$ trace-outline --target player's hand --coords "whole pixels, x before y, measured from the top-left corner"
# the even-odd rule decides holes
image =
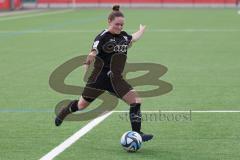
[[[86,60],[84,64],[87,65],[91,65],[89,64],[93,63],[93,61],[94,61],[96,56],[96,52],[94,51],[92,52],[88,55]]]
[[[86,61],[84,63],[84,67],[83,65],[84,70],[84,74],[86,74],[90,64],[94,62],[96,55],[96,51],[92,51],[87,57]]]
[[[90,65],[95,59],[95,56],[91,55],[88,55],[86,60],[84,64],[86,65]]]
[[[140,23],[139,29],[140,31],[145,32],[145,30],[146,26],[141,24]]]
[[[138,31],[132,34],[132,39],[131,43],[134,42],[138,41],[142,36],[144,34],[146,26],[141,24],[140,23],[139,30]]]

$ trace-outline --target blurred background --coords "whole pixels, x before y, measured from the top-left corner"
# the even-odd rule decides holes
[[[115,3],[121,4],[121,6],[128,7],[182,7],[226,7],[230,8],[237,7],[238,5],[239,0],[0,0],[0,9],[1,11],[6,10],[4,11],[11,10],[15,10],[39,8],[66,8],[87,7],[106,7],[110,6]]]

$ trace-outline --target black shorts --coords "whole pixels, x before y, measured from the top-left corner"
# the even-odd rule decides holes
[[[107,91],[112,94],[119,98],[121,98],[131,90],[133,89],[131,85],[129,84],[123,79],[122,75],[117,75],[108,70],[109,71],[103,71],[99,74],[94,74],[94,73],[90,76],[88,81],[83,91],[82,96],[86,101],[91,102],[95,100],[96,98],[106,91]]]

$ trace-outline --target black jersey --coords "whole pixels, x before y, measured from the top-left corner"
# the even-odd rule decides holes
[[[129,45],[132,39],[132,36],[123,31],[119,34],[113,34],[108,31],[109,30],[103,30],[95,39],[92,48],[93,51],[94,49],[97,53],[97,60],[99,57],[100,61],[96,60],[94,65],[96,66],[94,67],[98,67],[100,66],[99,63],[103,63],[103,65],[100,65],[106,70],[111,70],[111,67],[115,66],[115,67],[120,69],[119,72],[122,72],[123,69],[126,61],[126,59],[124,60],[123,55],[125,55],[124,57],[126,58],[127,52]],[[121,55],[121,58],[112,58],[116,55]],[[122,59],[121,62],[118,60]]]
[[[94,64],[94,69],[88,79],[87,85],[84,89],[82,96],[90,102],[92,101],[100,95],[106,90],[115,95],[121,98],[132,89],[131,85],[129,84],[123,79],[122,74],[126,61],[127,56],[127,51],[130,43],[132,39],[132,36],[123,31],[119,34],[111,34],[108,30],[104,30],[96,37],[91,50],[96,50],[97,54]]]

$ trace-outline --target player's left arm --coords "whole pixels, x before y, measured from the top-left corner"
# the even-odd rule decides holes
[[[131,46],[132,44],[133,43],[139,40],[143,35],[145,31],[146,26],[141,24],[140,23],[139,30],[138,31],[132,34],[132,39],[130,43]]]

